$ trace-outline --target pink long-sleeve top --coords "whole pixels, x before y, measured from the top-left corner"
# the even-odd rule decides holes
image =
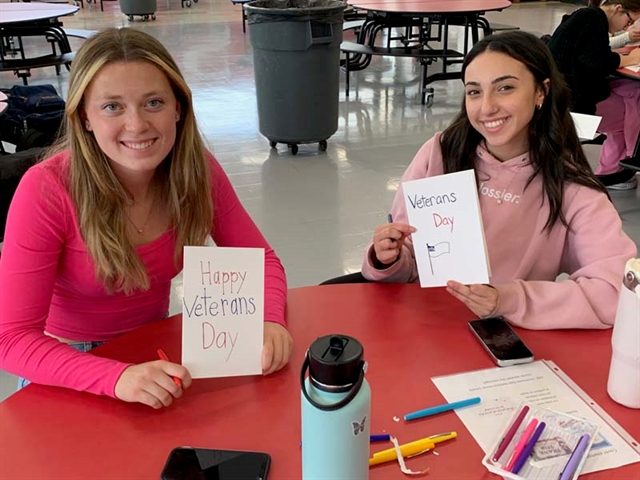
[[[499,291],[499,303],[495,312],[514,324],[529,329],[586,328],[607,328],[614,323],[625,262],[638,254],[636,245],[623,231],[619,215],[604,193],[572,183],[566,184],[562,210],[570,228],[557,221],[550,232],[544,228],[549,214],[549,205],[543,190],[542,178],[538,174],[525,190],[525,185],[533,171],[526,154],[501,163],[480,145],[476,152],[476,175],[478,180],[480,205],[492,275],[489,281]],[[362,269],[363,275],[370,280],[403,283],[419,281],[411,236],[405,242],[398,261],[386,269],[376,269],[372,262],[373,246],[367,247]],[[419,150],[400,182],[444,174],[440,140],[441,134],[437,134]],[[395,223],[409,223],[401,185],[390,210]],[[560,273],[569,273],[569,278],[563,281],[554,281]]]
[[[115,384],[128,364],[83,353],[43,333],[77,341],[107,341],[141,326],[162,319],[168,312],[171,280],[180,272],[174,263],[175,236],[171,229],[152,242],[136,248],[147,270],[150,280],[150,289],[129,295],[122,293],[107,294],[102,284],[96,280],[95,267],[80,233],[76,210],[68,189],[69,167],[69,153],[62,152],[32,167],[22,179],[12,201],[7,221],[6,232],[0,263],[0,368],[38,383],[65,387],[114,397]],[[285,324],[286,279],[282,264],[240,202],[228,178],[219,163],[210,155],[214,220],[211,234],[216,244],[222,246],[265,248],[265,320]]]

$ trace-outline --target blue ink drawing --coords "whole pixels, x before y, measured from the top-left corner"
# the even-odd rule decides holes
[[[440,242],[434,245],[427,244],[427,249],[431,272],[433,276],[434,272],[432,259],[451,252],[450,242],[443,241],[445,242]]]

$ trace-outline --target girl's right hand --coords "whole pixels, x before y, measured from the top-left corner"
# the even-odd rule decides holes
[[[375,229],[373,240],[374,251],[377,260],[384,265],[389,265],[397,261],[400,254],[406,238],[417,230],[408,224],[398,223],[389,223],[380,226]]]
[[[161,360],[157,360],[127,367],[122,373],[115,386],[115,395],[118,399],[128,402],[136,402],[148,405],[155,409],[170,406],[175,398],[181,398],[183,391],[191,385],[191,376],[187,369],[181,365]],[[182,383],[182,388],[176,385],[172,377],[179,377]]]

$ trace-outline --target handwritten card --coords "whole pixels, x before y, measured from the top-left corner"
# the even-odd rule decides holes
[[[184,247],[184,275],[182,363],[190,372],[193,378],[205,378],[260,374],[263,339],[264,301],[264,249],[253,248]]]
[[[422,287],[444,286],[448,280],[455,280],[464,284],[477,283],[488,283],[490,273],[474,170],[468,170],[455,173],[406,182],[402,185],[409,222],[418,230],[412,236],[420,281]]]

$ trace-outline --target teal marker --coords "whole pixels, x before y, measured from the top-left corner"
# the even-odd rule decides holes
[[[460,401],[427,408],[425,409],[410,413],[405,415],[404,418],[405,421],[417,419],[464,407],[480,403],[482,399],[479,397],[472,398]]]

